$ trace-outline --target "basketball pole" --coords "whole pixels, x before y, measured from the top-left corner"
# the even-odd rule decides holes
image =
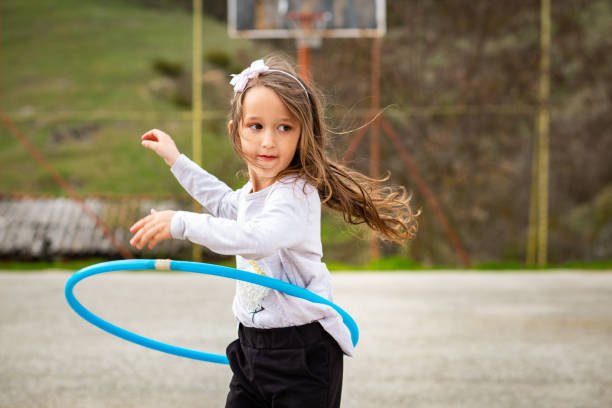
[[[311,81],[310,58],[311,52],[310,47],[302,41],[298,39],[297,42],[298,68],[298,72],[300,77],[308,83],[312,82]]]
[[[550,83],[550,39],[551,35],[550,10],[550,0],[542,0],[541,5],[541,50],[538,116],[538,213],[537,237],[538,243],[537,264],[541,267],[545,266],[547,262],[548,226],[549,152],[549,105]]]
[[[550,117],[549,107],[550,89],[550,55],[551,33],[551,9],[550,0],[541,0],[540,31],[540,64],[538,98],[538,111],[536,121],[536,133],[534,142],[532,164],[532,176],[530,196],[529,217],[526,257],[526,265],[543,267],[547,265],[548,235],[549,177],[549,137]]]
[[[192,101],[192,158],[196,164],[202,166],[202,66],[202,23],[203,19],[202,10],[202,0],[193,0],[193,38],[192,42],[193,46],[192,55]],[[201,246],[192,243],[192,258],[194,262],[202,262],[202,257]],[[201,212],[201,205],[195,200],[193,200],[193,212]]]
[[[372,102],[371,108],[373,116],[377,114],[380,108],[380,67],[381,41],[379,37],[375,37],[372,41],[371,56],[371,80]],[[370,178],[379,179],[380,157],[380,125],[379,118],[376,116],[371,125],[370,140]],[[374,231],[370,231],[370,261],[380,259],[380,248],[378,236]]]

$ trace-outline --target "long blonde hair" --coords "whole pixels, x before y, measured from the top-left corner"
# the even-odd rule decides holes
[[[416,215],[410,207],[410,197],[403,186],[387,186],[383,184],[389,177],[382,179],[373,179],[329,159],[326,154],[326,146],[327,138],[322,106],[323,95],[311,84],[300,79],[301,84],[296,81],[298,77],[293,66],[284,58],[272,54],[264,59],[270,70],[259,74],[256,78],[250,79],[243,91],[235,94],[231,102],[230,119],[234,125],[230,127],[230,137],[234,150],[245,160],[241,147],[239,130],[243,115],[242,107],[245,95],[249,89],[258,86],[265,86],[276,92],[288,109],[301,123],[301,133],[296,152],[288,167],[277,175],[277,179],[290,175],[296,175],[317,188],[323,205],[342,214],[345,221],[351,224],[366,224],[383,238],[401,244],[413,238],[417,230]],[[281,71],[291,74],[294,78],[277,71]]]

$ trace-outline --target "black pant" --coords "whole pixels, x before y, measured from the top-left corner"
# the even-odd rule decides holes
[[[227,348],[227,355],[233,374],[225,408],[248,407],[288,407],[295,408],[340,407],[343,370],[343,354],[337,342],[315,321],[307,325],[272,329],[259,329],[239,326],[239,339],[231,343]]]

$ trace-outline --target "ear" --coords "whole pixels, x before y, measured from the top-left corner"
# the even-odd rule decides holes
[[[228,135],[231,135],[233,124],[233,120],[229,120],[227,127],[228,125]]]

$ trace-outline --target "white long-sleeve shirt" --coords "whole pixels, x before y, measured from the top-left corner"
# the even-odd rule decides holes
[[[180,155],[171,169],[176,178],[192,197],[211,213],[205,214],[181,211],[176,212],[171,222],[171,233],[173,238],[189,240],[220,254],[236,255],[236,268],[255,273],[262,272],[266,275],[304,288],[332,301],[331,276],[325,264],[321,262],[322,248],[320,233],[321,203],[316,188],[294,176],[286,177],[259,191],[253,193],[251,182],[247,182],[241,189],[235,191],[193,162],[184,155]],[[247,327],[272,328],[303,325],[316,321],[335,339],[345,354],[352,356],[354,351],[349,332],[338,313],[331,307],[297,298],[253,284],[237,281],[237,288],[233,303],[233,312],[237,320]]]

